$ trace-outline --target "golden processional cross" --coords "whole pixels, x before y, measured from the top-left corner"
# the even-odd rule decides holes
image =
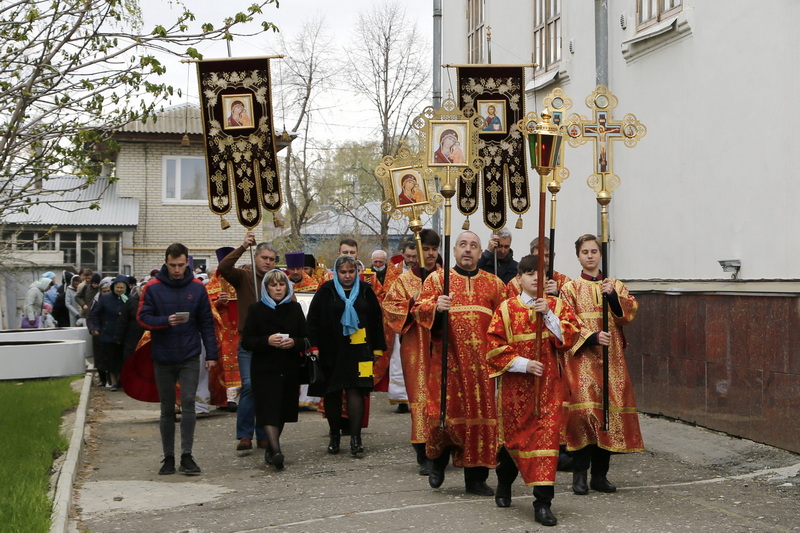
[[[613,173],[613,141],[622,141],[626,147],[633,148],[648,131],[633,114],[626,114],[621,121],[615,121],[611,112],[618,106],[618,98],[604,85],[597,85],[595,91],[588,96],[585,101],[587,107],[593,110],[593,117],[591,122],[586,116],[571,114],[565,125],[570,145],[576,147],[584,144],[589,140],[593,141],[594,154],[593,173],[587,180],[587,184],[595,191],[597,201],[601,208],[601,231],[602,275],[608,278],[610,261],[608,248],[609,236],[609,220],[608,207],[612,198],[612,192],[620,185],[620,178]],[[603,346],[603,431],[609,431],[609,383],[608,346]],[[603,293],[603,331],[608,331],[609,322],[607,296]]]

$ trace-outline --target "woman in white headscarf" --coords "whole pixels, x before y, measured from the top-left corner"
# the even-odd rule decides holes
[[[280,444],[280,436],[286,423],[298,421],[299,376],[301,357],[307,335],[306,321],[301,305],[292,299],[293,292],[287,276],[282,270],[274,269],[264,275],[261,286],[260,300],[249,307],[241,342],[244,349],[252,352],[251,378],[257,425],[265,427],[268,443],[265,454],[265,461],[280,470],[284,467],[284,457]]]

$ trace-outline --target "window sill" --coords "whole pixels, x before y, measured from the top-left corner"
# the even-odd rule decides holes
[[[533,79],[527,82],[525,87],[525,91],[527,94],[542,88],[556,83],[557,82],[562,82],[562,83],[568,79],[566,73],[558,68],[554,68],[553,70],[537,76]]]
[[[632,38],[622,42],[621,50],[624,60],[630,62],[691,35],[691,27],[686,16],[686,10],[664,21],[640,31]]]

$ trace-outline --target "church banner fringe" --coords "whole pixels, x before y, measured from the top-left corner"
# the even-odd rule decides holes
[[[522,134],[514,125],[525,116],[524,105],[524,66],[494,65],[458,66],[459,106],[472,106],[484,119],[484,125],[479,135],[479,150],[484,162],[482,183],[476,188],[473,183],[459,182],[457,194],[457,204],[461,213],[468,216],[474,213],[478,206],[478,189],[482,192],[484,223],[493,230],[499,230],[506,225],[506,207],[519,216],[530,209],[530,192],[526,169],[525,141]]]
[[[282,203],[272,115],[272,103],[269,58],[245,58],[201,61],[197,63],[200,99],[205,140],[209,208],[214,214],[225,215],[235,206],[238,221],[246,228],[252,229],[258,225],[262,216],[262,209],[272,212],[277,211]]]

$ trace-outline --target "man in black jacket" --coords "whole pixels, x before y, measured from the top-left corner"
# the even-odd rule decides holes
[[[188,249],[183,244],[175,243],[166,248],[165,263],[155,277],[146,284],[141,295],[137,318],[142,327],[151,331],[152,355],[155,377],[160,400],[160,430],[164,457],[159,475],[173,474],[175,470],[174,445],[175,432],[174,407],[176,402],[175,385],[179,382],[181,390],[181,452],[180,471],[190,475],[199,474],[201,470],[193,460],[192,451],[196,417],[194,403],[199,377],[201,348],[201,338],[206,351],[205,367],[209,370],[215,366],[218,357],[213,318],[208,295],[201,280],[195,278],[188,264]]]
[[[511,234],[507,228],[502,228],[491,236],[488,242],[487,248],[482,254],[477,264],[478,268],[496,275],[507,285],[517,274],[518,262],[513,259],[513,250],[511,250]]]

